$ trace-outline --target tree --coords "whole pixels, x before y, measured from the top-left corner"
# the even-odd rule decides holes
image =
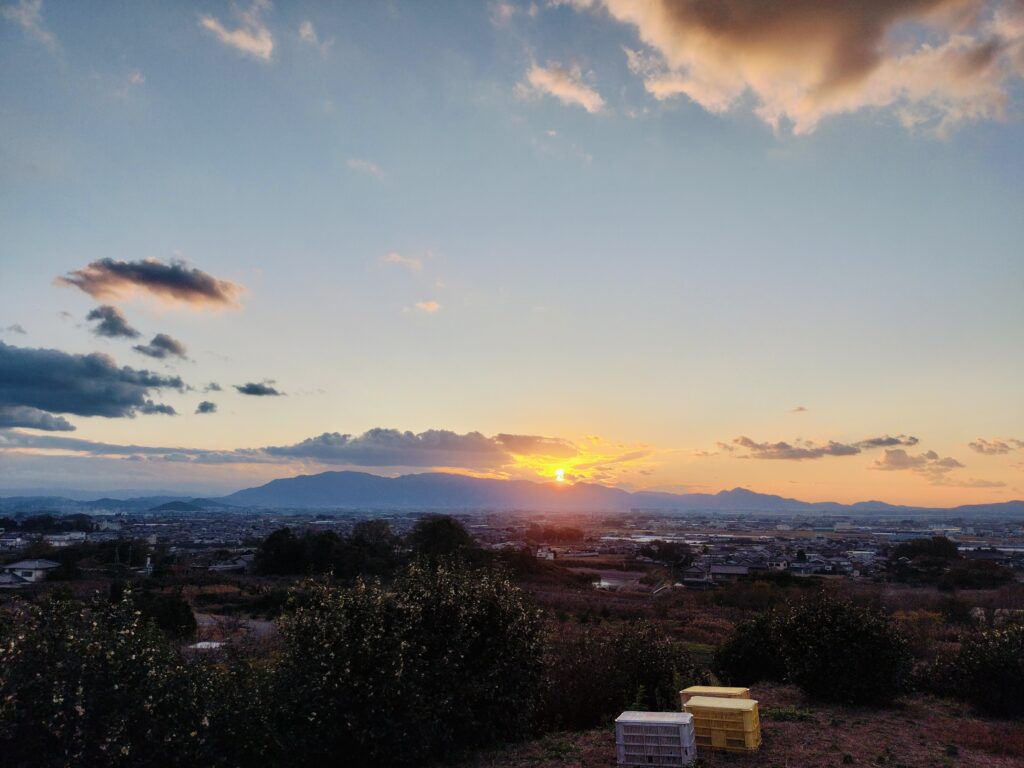
[[[476,548],[475,541],[461,524],[451,516],[431,515],[422,518],[416,523],[409,535],[408,542],[416,555],[426,558],[441,558],[464,553]]]

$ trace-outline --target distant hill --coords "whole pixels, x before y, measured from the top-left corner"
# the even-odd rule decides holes
[[[868,501],[851,505],[829,502],[812,503],[738,488],[713,494],[677,494],[641,491],[632,493],[620,489],[594,484],[537,483],[523,480],[498,480],[443,473],[422,473],[391,478],[361,472],[341,471],[275,480],[258,487],[242,490],[219,499],[233,506],[259,507],[358,509],[467,509],[624,512],[632,510],[671,511],[813,513],[817,512],[894,513],[923,511],[919,508],[890,505],[879,501]],[[991,513],[1012,514],[1024,512],[1024,502],[1009,502],[1004,504],[982,505],[961,508],[965,514]]]
[[[864,515],[939,512],[965,515],[1024,516],[1024,500],[946,508],[927,508],[892,505],[878,500],[846,504],[831,502],[809,502],[737,488],[716,493],[679,494],[647,491],[631,492],[602,485],[586,483],[567,484],[479,478],[447,473],[427,473],[388,477],[361,472],[337,471],[275,480],[258,487],[244,489],[221,498],[198,498],[182,496],[153,496],[83,500],[44,495],[0,498],[0,510],[8,512],[31,512],[48,509],[63,512],[200,512],[213,509],[251,508],[401,510],[508,510],[594,512],[627,512],[634,510],[665,512],[703,512],[729,514],[758,513],[802,514],[829,513]]]

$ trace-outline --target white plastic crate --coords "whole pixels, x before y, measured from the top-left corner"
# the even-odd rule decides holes
[[[696,743],[692,715],[680,712],[644,712],[626,711],[615,720],[617,761],[618,765],[635,766],[689,766],[696,757]]]

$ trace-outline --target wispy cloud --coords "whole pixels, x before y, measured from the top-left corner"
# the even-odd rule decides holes
[[[270,61],[273,55],[274,45],[273,35],[263,20],[263,14],[269,11],[271,7],[269,0],[255,0],[246,8],[232,4],[232,12],[239,25],[229,30],[219,19],[210,15],[202,15],[199,20],[200,26],[214,35],[221,43],[249,56],[265,61]]]
[[[298,32],[299,38],[302,42],[318,50],[323,55],[325,55],[334,42],[333,38],[325,40],[321,40],[312,21],[308,20],[301,21]]]
[[[1004,440],[998,439],[987,440],[979,437],[976,441],[972,441],[968,445],[971,450],[983,455],[1004,455],[1019,450],[1024,449],[1024,441],[1016,439],[1008,439]]]
[[[419,258],[404,256],[397,252],[389,252],[379,258],[381,264],[403,267],[411,271],[418,272],[422,270],[423,263]]]
[[[596,90],[583,82],[581,69],[576,65],[567,68],[557,64],[549,64],[546,68],[533,63],[526,75],[526,79],[517,86],[516,93],[522,98],[532,98],[542,95],[549,95],[568,105],[579,106],[591,114],[601,112],[606,106],[605,100]]]
[[[2,329],[8,332],[22,335],[26,335],[27,333],[24,327],[18,323],[14,323],[5,327],[6,328]]]
[[[818,459],[828,456],[852,456],[871,449],[890,446],[913,446],[919,442],[916,437],[904,435],[892,436],[887,435],[848,443],[833,441],[818,443],[808,440],[769,442],[759,442],[745,436],[736,437],[731,444],[719,443],[719,449],[732,452],[739,448],[746,449],[747,453],[740,455],[739,458],[798,461]]]
[[[437,312],[441,309],[441,305],[439,302],[432,300],[418,301],[413,305],[416,310],[428,314],[433,314]]]
[[[346,161],[346,165],[352,170],[369,175],[379,180],[383,179],[385,175],[383,169],[373,162],[365,159],[357,158],[350,158]]]
[[[0,8],[0,15],[21,27],[25,34],[43,45],[53,53],[58,51],[58,42],[56,36],[50,31],[42,17],[42,0],[20,0],[16,4],[6,5]]]

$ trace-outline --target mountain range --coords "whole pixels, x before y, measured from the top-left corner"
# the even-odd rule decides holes
[[[626,512],[633,510],[676,512],[763,513],[846,513],[857,514],[944,511],[966,514],[1024,515],[1024,500],[936,509],[894,505],[876,500],[847,504],[831,502],[808,502],[736,488],[715,493],[669,493],[645,491],[632,492],[596,484],[499,480],[444,473],[427,473],[388,477],[359,472],[341,471],[279,479],[218,498],[196,498],[168,495],[114,499],[77,500],[59,496],[27,496],[0,498],[0,511],[85,511],[103,509],[131,511],[168,511],[191,512],[212,509],[253,508],[259,509],[374,510],[518,510],[562,512]]]

